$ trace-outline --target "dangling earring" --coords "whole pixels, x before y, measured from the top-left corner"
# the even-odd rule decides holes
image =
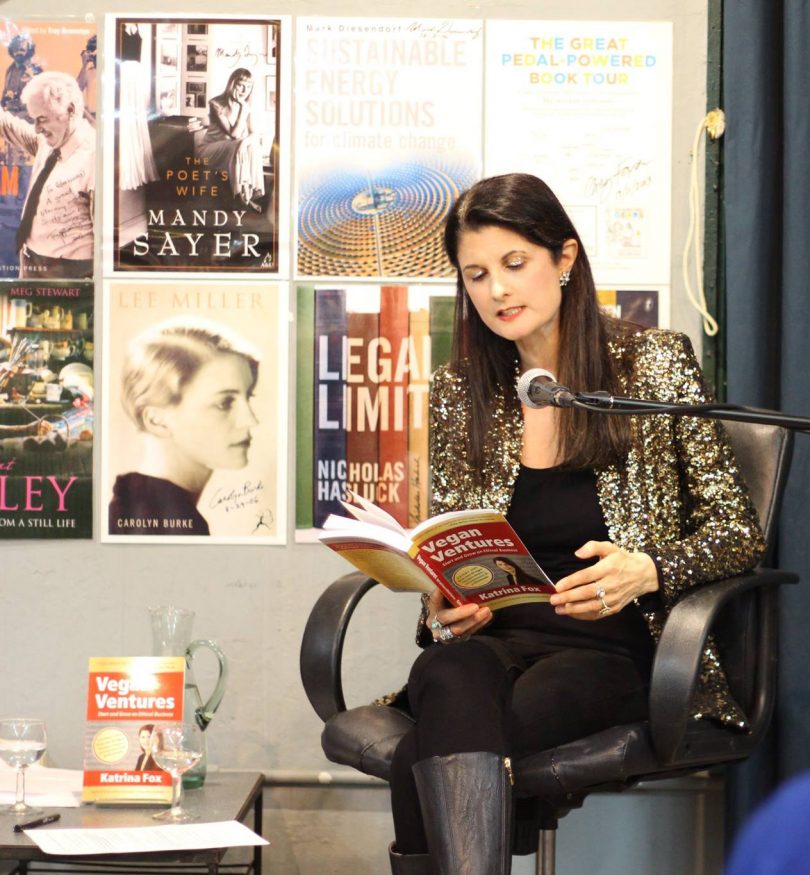
[[[560,288],[565,287],[569,283],[571,275],[571,270],[564,270],[560,275],[559,280]]]

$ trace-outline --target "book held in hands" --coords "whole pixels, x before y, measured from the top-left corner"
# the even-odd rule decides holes
[[[364,572],[393,591],[432,592],[436,586],[453,606],[471,603],[486,605],[494,610],[508,605],[537,601],[548,601],[556,587],[537,564],[503,514],[493,509],[466,510],[445,513],[424,521],[410,531],[403,529],[390,514],[352,492],[348,501],[340,502],[352,517],[329,515],[319,540]]]

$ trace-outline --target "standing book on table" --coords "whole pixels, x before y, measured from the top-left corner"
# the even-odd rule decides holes
[[[84,751],[83,800],[100,803],[170,803],[172,796],[171,776],[156,765],[151,756],[152,731],[156,723],[182,721],[185,663],[183,656],[169,657],[103,657],[90,659]]]

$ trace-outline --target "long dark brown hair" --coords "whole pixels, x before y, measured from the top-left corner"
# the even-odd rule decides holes
[[[488,178],[478,182],[460,196],[447,219],[444,240],[446,252],[458,275],[451,368],[465,378],[469,387],[472,411],[468,442],[469,464],[477,471],[482,471],[486,439],[490,431],[493,403],[499,391],[504,393],[508,410],[519,406],[516,388],[518,355],[515,343],[493,333],[483,322],[467,295],[458,259],[459,239],[464,232],[495,226],[515,232],[527,240],[549,250],[555,264],[559,262],[565,241],[572,239],[578,243],[578,254],[562,296],[557,380],[575,392],[602,389],[618,393],[617,381],[608,348],[608,337],[629,330],[631,325],[612,318],[600,310],[588,257],[576,229],[556,196],[543,181],[531,175],[515,173]],[[585,468],[605,465],[620,459],[628,449],[630,430],[628,418],[588,413],[574,408],[559,411],[560,463],[567,468]]]

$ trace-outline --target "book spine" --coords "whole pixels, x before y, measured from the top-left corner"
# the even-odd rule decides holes
[[[313,526],[314,479],[313,474],[313,439],[315,339],[314,329],[315,291],[312,286],[299,286],[297,290],[296,311],[296,528],[309,528]]]
[[[345,289],[318,289],[315,295],[315,351],[314,383],[315,411],[313,452],[313,470],[315,485],[313,504],[313,525],[320,527],[330,513],[340,513],[342,509],[339,500],[345,495],[346,481],[346,440],[343,373],[344,369],[344,345],[347,323],[345,304]]]
[[[430,300],[431,367],[432,372],[450,360],[452,346],[453,326],[455,307],[455,298],[448,296],[432,296]]]
[[[379,312],[351,312],[347,313],[347,371],[344,385],[345,397],[346,448],[347,488],[377,504],[377,487],[379,480],[379,429],[381,416],[379,383],[372,379],[369,359],[372,342],[377,340],[379,333]]]
[[[429,517],[429,398],[428,387],[430,374],[420,372],[418,383],[411,377],[408,405],[408,508],[407,527],[411,528]],[[425,359],[422,353],[426,349],[430,354],[429,312],[428,308],[420,308],[409,313],[409,334],[416,353],[416,359],[421,364]]]
[[[405,528],[408,524],[408,491],[407,468],[408,446],[408,384],[413,371],[402,363],[411,363],[409,352],[410,339],[409,334],[408,292],[406,285],[382,286],[381,293],[380,318],[379,330],[381,345],[391,350],[386,355],[391,378],[380,382],[380,392],[386,396],[389,415],[381,424],[379,435],[379,462],[380,468],[378,505],[390,514]]]

